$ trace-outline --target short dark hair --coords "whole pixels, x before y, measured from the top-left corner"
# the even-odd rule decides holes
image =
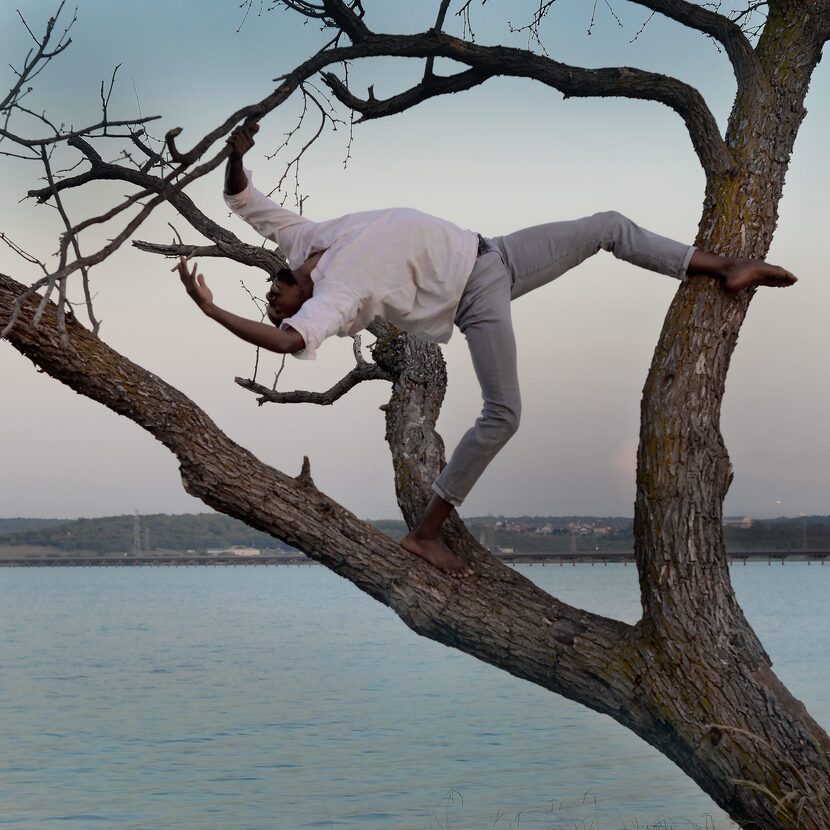
[[[296,280],[291,270],[287,268],[283,268],[274,273],[273,273],[268,277],[268,281],[271,282],[277,280],[288,285],[296,285]]]

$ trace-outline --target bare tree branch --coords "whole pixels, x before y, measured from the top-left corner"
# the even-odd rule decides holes
[[[332,73],[322,73],[323,80],[338,100],[362,116],[353,123],[359,123],[369,120],[400,113],[432,97],[466,90],[476,86],[493,76],[492,72],[476,69],[470,69],[449,77],[442,77],[427,73],[421,82],[402,93],[383,100],[375,98],[370,87],[370,97],[366,99],[359,99],[350,92],[345,83]]]
[[[188,245],[183,243],[173,244],[156,243],[137,240],[132,241],[134,248],[150,253],[159,254],[165,257],[184,257],[188,258],[203,257],[220,257],[230,259],[245,265],[259,268],[272,276],[288,264],[279,252],[237,241],[231,243],[221,240],[214,245]]]
[[[363,9],[360,0],[355,0],[350,5],[339,0],[322,0],[322,4],[328,17],[351,39],[352,43],[357,44],[372,34],[362,19],[363,15]]]
[[[72,232],[72,226],[59,194],[56,189],[47,152],[45,146],[41,146],[41,152],[42,160],[54,201],[66,228],[66,237],[72,245],[75,254],[78,259],[82,257],[77,235]],[[93,325],[92,333],[97,335],[101,323],[95,317],[89,283],[89,272],[87,267],[81,267],[84,294],[87,311],[90,321]],[[58,304],[58,330],[66,343],[66,336],[64,312],[66,299],[66,277],[60,281],[60,300]],[[66,250],[64,246],[62,251],[60,268],[65,265],[66,255]],[[40,317],[43,307],[42,304],[36,315],[35,324]]]
[[[71,140],[76,137],[88,136],[98,130],[104,130],[106,136],[106,130],[111,127],[130,126],[136,126],[157,120],[162,116],[147,116],[142,118],[113,121],[103,120],[81,129],[64,132],[59,132],[55,135],[43,138],[27,139],[16,135],[5,129],[0,129],[0,137],[8,139],[21,146],[30,147],[49,145]]]
[[[48,274],[48,270],[44,262],[32,255],[28,253],[4,233],[0,231],[0,240],[4,243],[15,253],[27,262],[36,265],[46,274]]]
[[[150,196],[155,195],[142,205],[142,209],[103,247],[94,253],[67,263],[52,275],[42,278],[32,285],[28,297],[50,281],[54,283],[66,278],[79,269],[99,263],[116,251],[138,228],[159,204],[168,200],[175,203],[184,187],[214,169],[225,160],[229,151],[226,145],[210,160],[186,172],[186,168],[201,156],[214,141],[224,135],[244,117],[256,121],[284,102],[303,81],[331,62],[341,62],[357,55],[356,47],[330,49],[325,55],[318,53],[289,74],[277,90],[257,104],[243,107],[204,137],[187,153],[175,153],[182,163],[161,179],[152,178],[152,183],[142,182],[142,190],[128,197],[105,213],[89,218],[69,229],[74,235],[88,227],[109,221],[133,205]],[[65,140],[85,152],[92,163],[92,169],[88,172],[56,184],[59,189],[78,185],[101,178],[114,178],[129,180],[128,174],[146,175],[141,172],[100,162],[96,168],[95,153],[88,150],[89,144],[80,136],[73,133],[62,136]],[[17,319],[19,304],[0,336],[6,336]],[[70,242],[65,234],[61,244],[62,251]],[[40,197],[44,194],[44,190],[34,192]],[[170,132],[178,134],[179,129]]]
[[[296,126],[286,134],[286,139],[273,153],[265,157],[269,159],[274,158],[280,150],[287,146],[293,137],[301,128],[305,120],[308,110],[308,104],[310,100],[320,113],[320,122],[316,130],[312,135],[303,145],[292,159],[287,162],[283,173],[272,190],[266,195],[270,196],[276,191],[281,191],[283,185],[290,172],[294,169],[294,196],[295,202],[301,214],[305,197],[300,194],[300,168],[302,160],[311,147],[320,137],[328,122],[335,131],[337,124],[345,124],[342,120],[337,118],[323,106],[314,94],[309,91],[306,84],[302,84],[300,88],[303,100],[303,108]],[[326,101],[332,109],[330,101],[317,88],[313,87]]]
[[[432,31],[437,32],[442,31],[445,19],[451,0],[441,0],[435,23],[432,28]],[[434,57],[431,56],[426,59],[423,79],[425,80],[433,75]]]
[[[736,78],[740,87],[765,83],[765,77],[755,51],[739,25],[723,15],[699,5],[683,0],[630,0],[635,3],[712,37],[722,44],[733,66]]]
[[[258,395],[257,401],[259,405],[270,402],[277,403],[307,403],[325,406],[333,404],[361,382],[372,380],[392,381],[393,377],[378,365],[364,360],[363,364],[359,364],[329,389],[324,392],[303,391],[299,390],[283,392],[277,392],[251,380],[238,377],[234,379],[238,385]]]
[[[526,50],[499,46],[483,46],[440,33],[429,32],[416,35],[365,35],[359,45],[343,49],[353,58],[377,55],[407,57],[444,57],[466,64],[486,78],[495,75],[532,78],[558,90],[566,97],[622,97],[660,102],[671,108],[682,117],[704,170],[709,176],[729,171],[733,166],[731,154],[722,137],[715,119],[698,90],[672,77],[629,67],[590,69],[572,66]],[[407,99],[417,103],[429,97],[429,81],[423,82],[390,100],[390,112],[401,112]],[[373,114],[383,109],[369,99],[363,101],[351,95],[345,95],[342,100],[359,111]],[[439,85],[435,94],[451,91],[456,83],[461,89],[474,78],[461,72],[447,81],[447,86]],[[343,85],[331,87],[336,95],[343,94]]]
[[[55,48],[47,52],[56,24],[65,4],[65,0],[61,0],[55,15],[48,19],[43,37],[39,39],[32,33],[31,28],[18,10],[18,16],[38,47],[34,54],[30,52],[26,59],[22,70],[18,72],[12,67],[18,79],[4,99],[0,102],[0,112],[7,112],[6,125],[11,107],[25,94],[23,86],[35,78],[51,60],[66,49],[72,42],[68,34],[77,19],[77,8],[72,19],[65,28]]]

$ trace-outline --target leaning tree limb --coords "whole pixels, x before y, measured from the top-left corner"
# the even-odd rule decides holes
[[[588,695],[593,705],[605,711],[626,709],[628,667],[617,661],[620,644],[632,633],[632,627],[569,606],[553,598],[479,548],[473,555],[482,578],[467,582],[452,579],[404,551],[390,539],[340,506],[314,486],[307,472],[298,480],[266,465],[221,432],[208,416],[183,394],[113,350],[78,323],[67,324],[68,346],[62,345],[57,330],[57,309],[50,302],[41,325],[35,328],[24,314],[9,336],[10,343],[42,370],[84,395],[133,420],[177,456],[185,489],[208,505],[287,542],[356,584],[359,588],[390,607],[415,631],[466,651],[516,673],[571,694]],[[0,325],[4,322],[25,286],[0,274]],[[600,683],[595,682],[598,666],[606,667],[609,675]]]

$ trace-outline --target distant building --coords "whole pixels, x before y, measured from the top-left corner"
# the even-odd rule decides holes
[[[243,557],[260,556],[261,552],[260,549],[235,547],[226,549],[222,553],[230,555]]]
[[[753,523],[753,519],[747,515],[743,517],[730,517],[724,518],[723,523],[724,527],[738,527],[742,529],[748,529],[752,527]]]

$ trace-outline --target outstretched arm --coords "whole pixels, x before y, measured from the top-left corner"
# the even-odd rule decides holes
[[[248,174],[243,166],[243,157],[254,145],[254,135],[258,130],[258,124],[244,124],[235,128],[227,141],[231,151],[226,164],[224,190],[225,201],[229,208],[263,236],[277,243],[285,257],[292,260],[292,251],[296,260],[303,260],[308,255],[308,243],[299,242],[300,252],[293,251],[298,242],[298,234],[302,227],[310,225],[310,220],[285,208],[254,188]]]
[[[185,259],[181,257],[178,269],[181,280],[188,294],[205,315],[216,321],[241,339],[256,346],[280,353],[294,353],[305,349],[304,338],[292,328],[283,329],[245,318],[214,305],[212,293],[208,287],[202,274],[198,274],[196,264],[190,272]]]
[[[233,195],[243,192],[247,185],[247,179],[243,166],[243,157],[254,145],[254,136],[259,128],[258,124],[254,123],[249,125],[242,125],[234,129],[227,141],[231,151],[226,164],[224,189],[226,194]]]

